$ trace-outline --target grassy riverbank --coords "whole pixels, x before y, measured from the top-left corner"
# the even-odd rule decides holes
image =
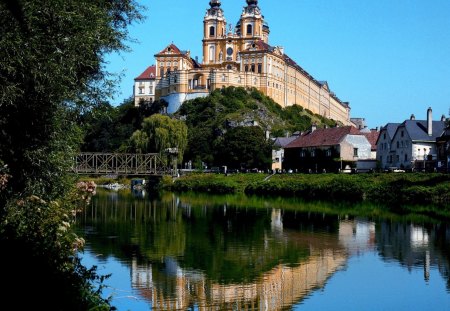
[[[263,174],[231,174],[227,176],[222,174],[195,174],[183,176],[177,179],[173,183],[165,184],[165,189],[180,192],[190,191],[214,193],[240,193],[264,196],[298,197],[307,200],[343,201],[352,202],[370,202],[387,205],[392,210],[403,211],[407,209],[413,209],[419,212],[434,213],[433,211],[450,215],[450,175],[440,174],[423,174],[385,173],[375,174],[277,174],[269,177]]]

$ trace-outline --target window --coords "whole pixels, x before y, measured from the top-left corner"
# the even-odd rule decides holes
[[[154,94],[154,87],[152,84],[149,88],[149,94],[152,95]]]
[[[386,133],[383,134],[383,139],[386,139]]]
[[[315,157],[315,150],[311,150],[311,154],[310,152],[311,156],[311,157]]]
[[[209,29],[209,35],[210,37],[214,37],[215,35],[215,27],[213,26],[212,25]]]
[[[139,94],[144,94],[144,88],[143,87],[139,87]]]
[[[404,131],[402,129],[401,133],[401,137],[404,137]]]
[[[408,156],[406,153],[404,156],[404,162],[407,162],[408,160]]]
[[[209,60],[210,62],[214,62],[215,60],[215,48],[214,46],[210,46],[209,51]]]
[[[354,157],[358,157],[358,148],[354,148],[353,151],[353,155]]]
[[[330,157],[332,152],[331,153],[331,149],[327,149],[329,150],[326,150],[326,156]]]
[[[255,72],[255,64],[251,64],[251,72]]]
[[[262,73],[262,64],[260,63],[258,63],[258,73]]]
[[[399,141],[397,141],[397,148],[399,148],[400,144],[399,145]]]
[[[247,34],[250,34],[251,36],[252,32],[252,26],[253,25],[249,24],[247,26]]]
[[[248,65],[245,65],[244,69],[245,67],[245,72],[248,72]]]

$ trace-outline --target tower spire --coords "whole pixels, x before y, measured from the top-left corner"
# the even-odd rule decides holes
[[[211,8],[213,8],[218,9],[221,5],[221,4],[220,0],[211,0],[209,4],[210,4]]]

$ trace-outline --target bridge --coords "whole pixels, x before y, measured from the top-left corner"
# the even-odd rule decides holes
[[[137,154],[129,153],[110,153],[88,152],[84,152],[77,155],[74,160],[74,164],[72,168],[73,172],[78,174],[99,175],[117,175],[138,176],[157,175],[159,176],[172,174],[176,174],[176,169],[171,169],[167,166],[158,153]]]

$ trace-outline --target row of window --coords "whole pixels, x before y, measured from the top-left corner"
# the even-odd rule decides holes
[[[142,95],[145,94],[145,87],[143,86],[139,86],[138,89],[138,94]],[[154,95],[154,86],[152,85],[150,86],[149,87],[148,94],[150,95]]]
[[[409,146],[409,142],[407,141],[397,141],[396,144],[397,149],[402,148],[408,148]],[[385,150],[389,151],[390,149],[390,144],[389,144],[385,142],[379,145],[380,149],[381,150]]]
[[[300,153],[300,157],[305,157],[309,154],[310,157],[315,157],[316,155],[316,150],[313,149],[308,152],[305,150],[301,150]],[[328,157],[331,157],[332,155],[332,149],[328,149],[325,151],[325,155]],[[353,148],[353,155],[354,157],[358,157],[358,148]]]
[[[209,29],[209,37],[215,37],[216,35],[216,27],[214,26],[210,26]],[[251,24],[247,24],[246,29],[246,34],[248,35],[252,35],[253,33],[253,25]],[[225,30],[226,29],[222,28],[222,36],[225,36]]]

